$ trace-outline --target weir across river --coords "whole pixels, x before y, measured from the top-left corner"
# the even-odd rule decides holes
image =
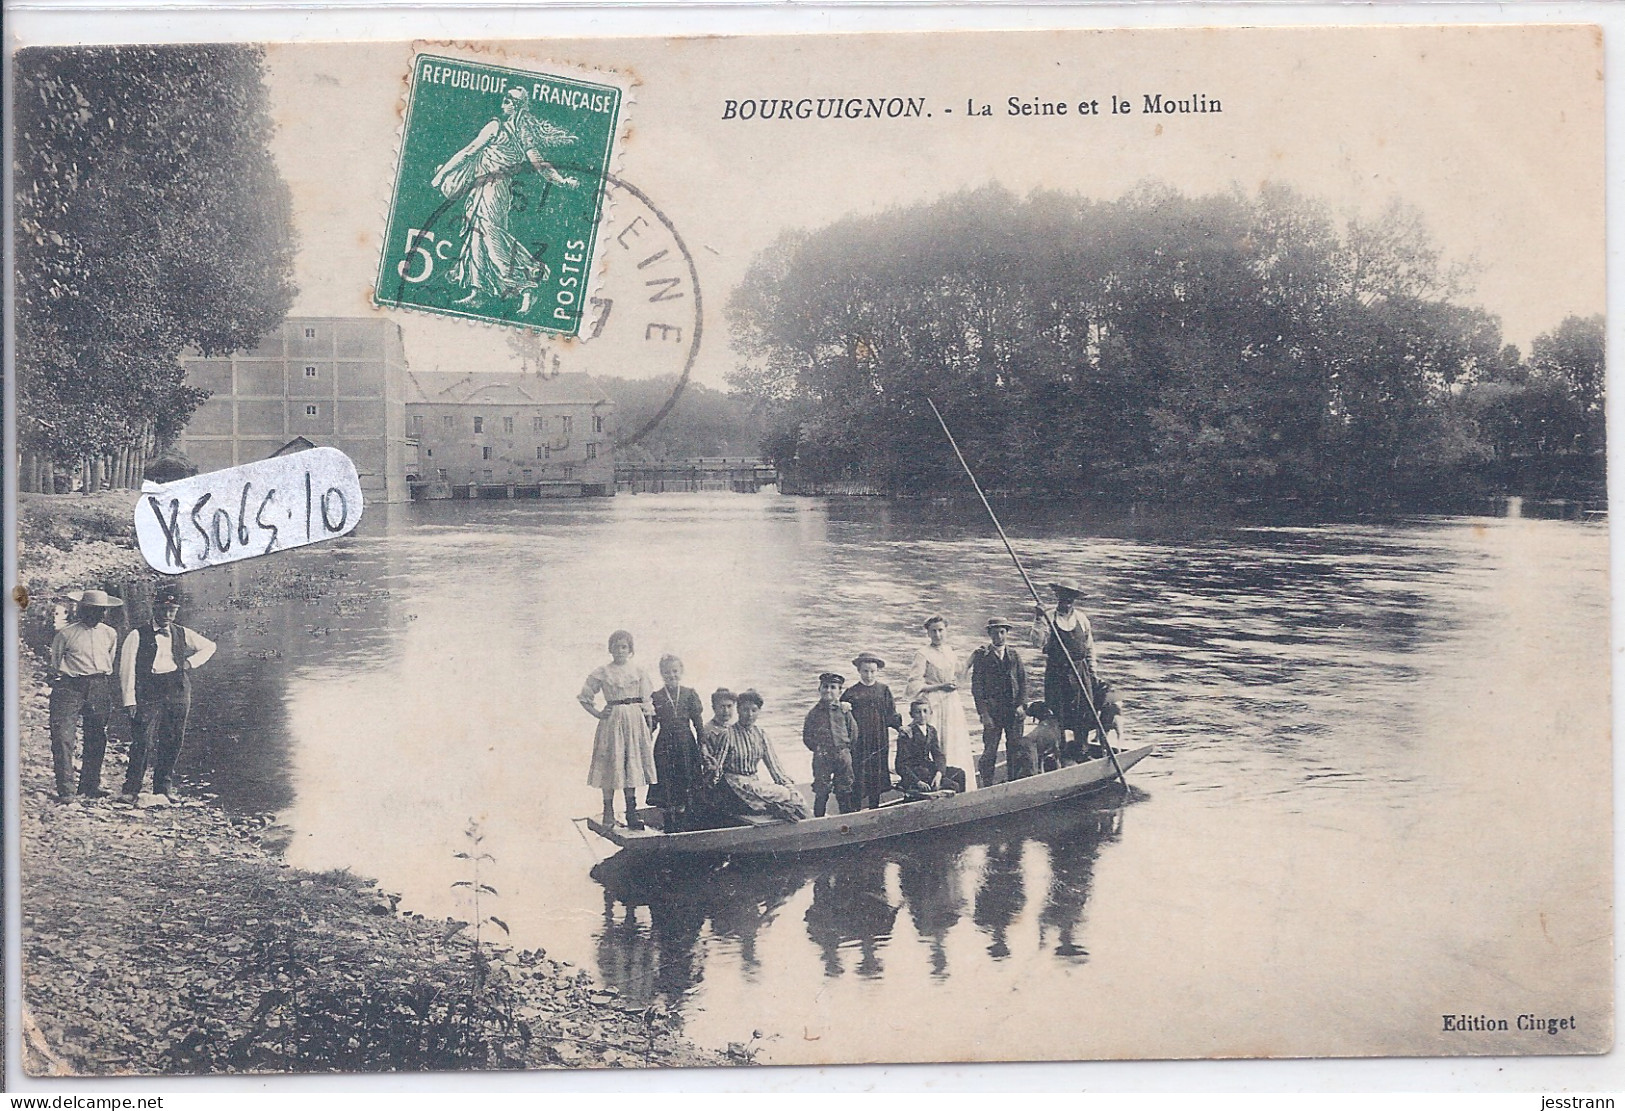
[[[776,467],[769,461],[752,457],[726,457],[676,460],[643,463],[617,462],[615,466],[615,487],[617,492],[640,493],[722,491],[753,493],[778,482],[779,476]]]

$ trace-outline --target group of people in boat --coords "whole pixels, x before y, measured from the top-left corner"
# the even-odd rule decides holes
[[[1053,583],[1055,607],[1035,607],[1030,639],[1045,657],[1044,700],[1028,701],[1028,674],[1022,654],[1008,640],[1013,624],[997,616],[986,623],[988,641],[964,659],[949,644],[946,619],[935,615],[924,622],[927,643],[915,652],[906,678],[907,722],[890,687],[879,679],[887,661],[872,651],[854,657],[855,682],[832,670],[818,676],[818,697],[803,719],[802,742],[812,755],[814,801],[811,806],[791,781],[758,719],[765,700],[758,691],[721,688],[711,694],[708,720],[698,691],[683,685],[684,662],[670,653],[659,660],[660,687],[634,661],[634,637],[619,629],[607,641],[611,660],[588,675],[577,699],[598,721],[588,782],[602,791],[604,827],[615,825],[615,795],[622,793],[626,827],[641,830],[637,790],[648,787],[647,803],[662,810],[661,829],[670,833],[728,825],[746,815],[791,820],[826,816],[831,795],[843,814],[878,807],[884,795],[896,788],[906,797],[923,797],[993,785],[1001,743],[1006,751],[1006,778],[1012,780],[1106,755],[1121,709],[1110,684],[1098,678],[1092,626],[1077,605],[1085,590],[1070,580]],[[967,678],[982,731],[982,753],[974,759],[960,688]]]

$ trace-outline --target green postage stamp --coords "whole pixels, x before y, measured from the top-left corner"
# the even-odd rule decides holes
[[[614,85],[451,57],[419,53],[414,59],[402,140],[374,299],[381,306],[402,307],[573,336],[579,332],[587,298],[593,253],[622,110],[623,90]]]

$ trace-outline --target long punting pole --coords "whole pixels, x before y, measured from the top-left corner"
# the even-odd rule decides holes
[[[1097,725],[1101,727],[1101,745],[1106,751],[1119,780],[1126,786],[1126,778],[1112,746],[1107,738],[1090,690],[1071,651],[1054,622],[1053,615],[1044,608],[1043,601],[952,434],[942,415],[933,402],[927,397],[926,402],[939,422],[954,452],[996,529],[1006,549],[1034,600],[1036,606],[1044,615],[1050,627],[1050,634],[1059,644]]]

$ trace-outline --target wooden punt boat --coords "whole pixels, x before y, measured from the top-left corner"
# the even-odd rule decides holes
[[[593,818],[582,819],[593,832],[618,846],[625,857],[643,859],[677,855],[723,855],[790,854],[825,850],[952,827],[1052,805],[1117,782],[1110,760],[1100,759],[951,796],[910,801],[884,801],[878,809],[795,822],[762,818],[740,820],[740,826],[667,834],[654,827],[636,831],[619,826],[607,828]],[[1125,771],[1155,750],[1154,745],[1118,751],[1118,762]],[[639,812],[646,822],[658,817],[658,811]]]

